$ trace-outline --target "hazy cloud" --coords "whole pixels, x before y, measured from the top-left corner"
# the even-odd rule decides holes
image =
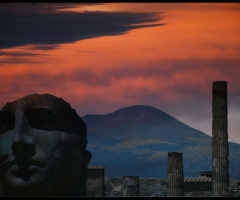
[[[40,44],[36,44],[34,45],[30,48],[28,49],[37,50],[51,50],[56,48],[60,46],[58,45],[48,45]]]
[[[17,52],[9,52],[0,50],[0,56],[4,55],[18,57],[29,56],[33,56],[42,55],[44,54],[31,53]]]

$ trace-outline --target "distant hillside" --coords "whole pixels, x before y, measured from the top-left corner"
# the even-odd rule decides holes
[[[142,177],[167,178],[167,152],[174,151],[183,152],[184,176],[199,176],[200,171],[211,171],[212,165],[211,156],[212,152],[211,144],[212,140],[211,137],[202,132],[192,128],[183,123],[171,116],[160,110],[150,106],[137,105],[120,109],[112,113],[104,115],[86,115],[82,118],[87,125],[88,133],[88,144],[87,149],[92,152],[92,159],[89,166],[94,166],[98,165],[105,166],[105,175],[119,177],[129,175],[137,175]],[[240,164],[240,144],[233,143],[229,143],[229,147],[230,157],[229,155],[230,165],[229,170],[230,174],[230,178],[240,180],[240,171],[237,169]]]

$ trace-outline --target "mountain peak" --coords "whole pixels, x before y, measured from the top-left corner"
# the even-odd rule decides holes
[[[130,106],[122,108],[112,113],[109,114],[127,114],[125,113],[135,115],[136,118],[140,113],[140,115],[145,113],[146,114],[151,114],[149,113],[155,114],[153,113],[158,114],[167,115],[166,113],[158,109],[148,105],[132,105],[134,106]]]
[[[191,132],[196,132],[200,133],[205,136],[205,134],[190,127],[164,112],[158,109],[151,106],[145,105],[132,105],[134,106],[125,107],[118,110],[114,112],[104,115],[86,115],[82,118],[87,125],[90,138],[91,134],[97,135],[101,135],[101,137],[110,138],[120,139],[129,138],[140,137],[144,138],[150,136],[153,138],[159,138],[163,139],[167,137],[175,138],[182,138],[187,136],[190,137]]]

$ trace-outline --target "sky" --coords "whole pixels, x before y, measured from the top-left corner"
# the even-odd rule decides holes
[[[48,93],[64,99],[74,108],[81,117],[87,114],[108,114],[124,107],[135,105],[149,105],[163,111],[190,126],[212,136],[212,82],[217,81],[228,81],[228,134],[230,142],[240,143],[240,3],[234,3],[74,3],[0,3],[0,109],[7,103],[31,94],[43,94]]]

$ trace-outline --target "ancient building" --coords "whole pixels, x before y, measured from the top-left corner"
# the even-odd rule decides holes
[[[184,197],[191,197],[196,196],[207,197],[211,197],[212,195],[212,185],[211,178],[205,176],[202,176],[198,177],[185,177],[184,180]],[[139,178],[139,197],[167,197],[167,179],[155,178]],[[105,177],[105,192],[106,192],[105,196],[108,197],[123,197],[123,177]]]
[[[87,196],[94,196],[98,197],[105,196],[105,191],[104,174],[104,167],[102,166],[90,166],[92,167],[88,167],[88,171],[87,184],[86,188],[87,192]]]
[[[154,178],[140,178],[139,176],[139,197],[166,197],[167,195],[167,181],[166,179]],[[125,178],[121,177],[105,177],[105,196],[108,197],[123,197],[123,185],[124,181],[122,180]]]
[[[139,176],[124,176],[123,179],[123,197],[135,197],[139,196]]]
[[[200,176],[205,176],[211,178],[212,178],[212,172],[205,171],[201,171],[200,174]]]
[[[168,152],[168,156],[167,175],[167,196],[170,197],[177,197],[184,196],[184,181],[183,168],[182,157],[182,153],[178,152]]]
[[[214,82],[213,81],[212,96],[212,152],[212,188],[213,196],[222,196],[222,193],[228,193],[229,185],[229,162],[228,158],[229,154],[228,145],[228,121],[227,116],[228,112],[227,107],[227,82],[223,81],[218,81]]]
[[[200,175],[199,177],[184,177],[184,196],[188,197],[192,197],[196,196],[205,197],[212,196],[212,182],[210,177],[203,175],[205,176]]]

